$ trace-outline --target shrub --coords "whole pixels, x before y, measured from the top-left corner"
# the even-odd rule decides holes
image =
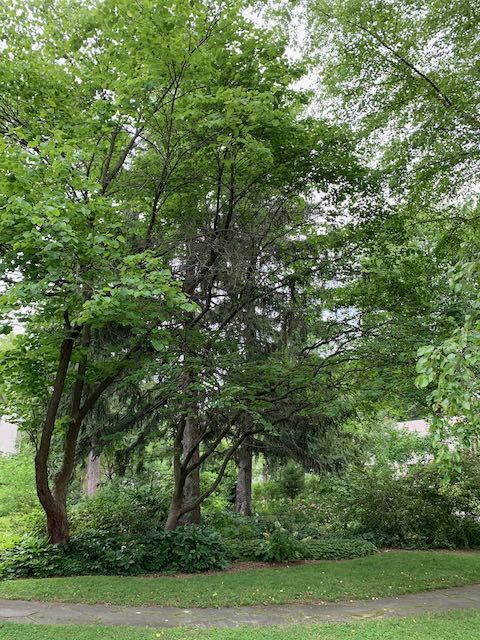
[[[38,503],[35,490],[35,472],[32,460],[34,452],[29,444],[23,442],[20,453],[12,456],[4,456],[0,454],[0,549],[11,546],[25,534],[35,532],[44,525],[44,514]]]
[[[29,513],[37,508],[38,503],[35,490],[35,471],[32,463],[32,459],[34,455],[31,445],[23,444],[21,450],[17,455],[11,456],[2,456],[0,453],[0,517]]]
[[[209,514],[203,518],[205,523],[219,533],[223,539],[239,541],[257,539],[261,538],[266,528],[266,521],[262,518],[245,516],[230,510],[224,510],[215,512]]]
[[[10,516],[0,516],[0,549],[11,546],[19,539],[19,535],[15,531],[15,519]]]
[[[17,542],[12,547],[2,550],[0,556],[0,578],[39,577],[47,577],[55,574],[60,570],[61,560],[60,554],[57,546],[50,545],[45,538],[38,537],[31,535],[25,535]]]
[[[349,491],[343,478],[335,476],[329,478],[319,488],[320,478],[314,486],[311,480],[311,476],[307,476],[308,483],[304,492],[291,503],[277,498],[267,499],[263,493],[260,501],[254,504],[261,509],[262,518],[266,520],[266,514],[271,514],[270,518],[279,521],[285,528],[301,537],[321,538],[332,533],[343,533],[347,524],[345,518],[345,497]]]
[[[287,530],[281,527],[280,523],[276,523],[274,530],[270,533],[266,533],[263,540],[259,546],[257,557],[261,560],[268,562],[284,562],[298,559],[302,557],[302,546],[298,538]]]
[[[287,497],[292,501],[301,493],[305,486],[305,471],[300,465],[292,461],[286,464],[280,471],[278,477],[278,482],[281,488],[282,494]]]
[[[262,513],[272,513],[275,509],[277,502],[282,501],[281,489],[277,482],[271,479],[258,481],[252,483],[252,491],[253,503],[255,506],[255,510]]]
[[[249,540],[231,540],[227,541],[228,550],[232,560],[243,560],[245,561],[258,560],[256,553],[257,554],[261,540],[255,539]]]
[[[276,514],[276,517],[282,526],[301,539],[306,538],[322,538],[328,534],[328,527],[322,522],[317,521],[318,513],[318,505],[313,501],[300,500],[293,504],[290,509],[279,509]]]
[[[93,530],[102,531],[108,531],[118,534],[129,534],[134,535],[145,534],[162,526],[166,518],[168,510],[168,495],[160,488],[147,483],[139,484],[132,484],[128,482],[115,482],[97,491],[95,495],[74,505],[70,515],[72,532],[75,534]]]
[[[349,517],[356,522],[355,531],[358,535],[374,541],[378,546],[396,546],[410,548],[456,548],[475,547],[480,545],[480,524],[478,520],[478,511],[472,503],[473,497],[458,495],[458,487],[443,487],[441,476],[433,465],[411,467],[406,474],[397,477],[391,472],[371,470],[363,480],[362,484],[353,485]]]
[[[3,548],[11,547],[17,542],[26,534],[41,535],[45,530],[45,518],[44,513],[39,510],[24,514],[21,513],[7,516],[0,516],[0,553]]]
[[[211,514],[204,518],[205,523],[219,533],[223,539],[234,542],[255,540],[257,543],[263,539],[265,535],[273,532],[280,522],[283,527],[283,523],[274,515],[264,515],[244,516],[232,511],[225,510],[219,513]],[[293,529],[291,533],[296,533]]]
[[[332,538],[328,539],[310,539],[298,540],[298,548],[296,545],[295,552],[289,557],[283,557],[282,561],[289,561],[298,559],[315,560],[343,560],[363,557],[375,553],[377,549],[374,544],[368,541],[360,539],[349,539]],[[247,541],[230,542],[230,551],[233,559],[240,560],[251,560],[272,561],[272,556],[265,552],[265,542],[257,540],[251,540]]]
[[[3,551],[0,555],[0,577],[5,578],[62,576],[81,575],[115,575],[138,574],[151,571],[180,572],[197,572],[226,568],[230,560],[229,550],[216,532],[204,527],[187,526],[180,528],[173,532],[158,532],[149,536],[136,537],[99,531],[84,532],[72,537],[66,545],[49,545],[44,537],[26,536],[11,548]]]
[[[303,558],[311,560],[342,560],[363,557],[374,553],[378,550],[372,543],[365,540],[353,539],[336,539],[332,538],[323,540],[309,539],[302,540],[303,550]]]
[[[316,486],[309,482],[309,489],[292,504],[272,500],[268,506],[282,526],[300,538],[322,539],[328,536],[339,538],[361,538],[369,540],[379,547],[428,548],[480,548],[480,460],[471,456],[462,459],[462,474],[445,487],[441,471],[432,463],[402,466],[379,463],[360,469],[351,468],[341,476],[329,477],[328,482],[317,479]]]
[[[86,531],[72,537],[66,547],[59,547],[62,557],[62,575],[95,574],[111,575],[116,574],[134,574],[143,572],[143,565],[144,549],[138,539],[132,538],[127,535],[101,531]]]
[[[67,545],[50,545],[44,537],[27,535],[12,547],[3,551],[0,555],[0,577],[45,577],[59,575],[63,576],[89,574],[121,574],[142,573],[143,548],[137,542],[126,537],[105,532],[92,531],[73,536]]]
[[[206,527],[185,526],[177,528],[174,532],[159,532],[143,539],[142,544],[144,552],[144,557],[142,565],[145,571],[187,572],[192,573],[226,568],[230,563],[231,554],[228,546],[216,531]]]
[[[279,522],[276,522],[271,532],[265,531],[262,538],[246,540],[234,540],[230,541],[229,546],[230,553],[233,559],[248,560],[256,560],[266,562],[285,562],[295,560],[302,558],[303,548],[299,539],[294,535],[282,527]]]

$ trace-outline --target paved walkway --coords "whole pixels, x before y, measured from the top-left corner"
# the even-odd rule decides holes
[[[235,608],[186,609],[170,607],[130,607],[107,605],[91,605],[33,602],[14,600],[0,600],[0,621],[12,621],[22,623],[55,624],[98,624],[118,626],[152,627],[156,628],[182,626],[213,627],[237,627],[243,625],[261,626],[303,623],[348,622],[369,619],[412,616],[424,613],[437,613],[465,609],[480,609],[480,584],[426,592],[368,600],[306,605],[302,604],[255,606],[246,606]]]

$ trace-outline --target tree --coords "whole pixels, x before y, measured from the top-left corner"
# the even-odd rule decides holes
[[[256,436],[278,443],[281,431],[314,429],[317,417],[339,415],[351,401],[345,393],[358,359],[352,347],[376,325],[349,313],[351,298],[337,293],[358,269],[356,253],[375,190],[354,154],[347,129],[304,114],[309,95],[291,88],[307,67],[287,60],[285,34],[278,25],[271,29],[255,27],[245,16],[243,3],[232,0],[211,3],[183,0],[161,3],[103,0],[88,8],[76,0],[14,1],[0,10],[5,43],[0,70],[0,144],[2,316],[6,323],[17,321],[24,326],[1,365],[7,388],[7,409],[36,442],[36,491],[46,513],[49,541],[56,543],[68,540],[67,492],[77,461],[90,450],[118,438],[117,469],[125,471],[131,453],[139,452],[153,440],[163,440],[171,453],[174,481],[167,530],[185,521],[199,522],[201,503],[216,490],[231,459]],[[218,461],[218,476],[204,492],[200,489],[200,467],[213,458]]]
[[[2,57],[0,119],[2,157],[0,167],[2,217],[0,234],[3,285],[2,310],[7,320],[15,315],[26,327],[3,366],[8,383],[8,411],[31,433],[37,444],[36,463],[37,495],[47,515],[47,533],[52,543],[68,540],[67,491],[74,468],[78,438],[85,421],[105,392],[120,381],[127,383],[140,376],[151,352],[160,352],[169,339],[168,326],[182,323],[181,317],[196,308],[173,277],[161,252],[150,247],[150,235],[158,212],[157,207],[172,171],[170,157],[148,140],[158,121],[164,124],[184,85],[186,94],[197,83],[199,68],[207,76],[213,60],[202,53],[220,19],[221,6],[209,8],[180,1],[173,8],[161,4],[102,2],[92,9],[79,3],[52,0],[44,4],[15,2],[1,9],[2,30],[8,43]],[[165,170],[155,173],[155,192],[139,192],[138,183],[160,166]],[[57,471],[52,474],[52,449],[61,446]],[[222,27],[235,23],[236,6],[232,4]],[[108,333],[114,338],[109,344],[101,337]],[[28,26],[23,18],[28,11]]]
[[[383,243],[375,239],[376,246],[365,262],[377,298],[395,300],[396,309],[379,306],[384,316],[394,320],[394,327],[408,326],[411,339],[398,341],[399,330],[391,331],[391,342],[401,347],[401,355],[409,361],[409,376],[401,386],[412,395],[413,366],[418,349],[417,382],[426,412],[431,408],[440,457],[457,458],[447,447],[450,437],[467,444],[477,433],[475,377],[476,373],[477,296],[478,276],[475,253],[478,211],[476,188],[479,154],[479,121],[475,91],[478,62],[478,2],[402,1],[394,4],[378,0],[353,0],[346,2],[330,1],[310,3],[314,46],[327,43],[329,54],[322,50],[326,94],[335,100],[334,112],[336,120],[354,122],[361,150],[380,171],[388,201],[384,217]],[[429,400],[425,389],[432,391]]]
[[[333,271],[332,255],[343,251],[338,233],[318,235],[314,220],[323,215],[326,228],[350,194],[359,189],[362,173],[349,154],[348,138],[343,132],[315,120],[299,117],[305,96],[293,94],[286,88],[297,72],[280,56],[284,44],[260,39],[257,33],[254,43],[244,37],[245,48],[254,47],[267,65],[266,79],[259,81],[260,66],[252,68],[252,57],[242,53],[242,66],[236,71],[242,90],[238,99],[229,95],[226,109],[224,88],[218,88],[219,125],[209,126],[210,144],[202,149],[177,172],[176,202],[169,202],[168,224],[161,217],[152,232],[151,243],[159,237],[171,239],[169,253],[173,271],[198,307],[177,330],[166,355],[151,369],[157,383],[145,385],[136,396],[142,399],[130,416],[117,412],[109,422],[116,422],[120,431],[141,426],[138,439],[126,447],[141,447],[159,435],[159,424],[172,439],[175,482],[168,528],[174,528],[188,512],[197,511],[194,520],[198,520],[198,506],[216,488],[229,461],[245,439],[284,421],[291,411],[305,411],[305,398],[294,401],[295,388],[285,393],[281,403],[276,402],[279,378],[286,389],[301,380],[300,389],[305,390],[316,376],[323,381],[310,354],[324,343],[303,353],[308,332],[304,332],[302,345],[291,346],[297,315],[305,315],[305,301],[300,292],[307,291],[316,313],[321,314],[327,304],[317,298]],[[199,493],[199,469],[212,455],[221,460],[218,478],[207,491]],[[192,215],[187,221],[174,206],[188,204]],[[326,194],[315,203],[311,192],[321,186]],[[312,312],[311,325],[324,326],[318,316]],[[179,136],[185,123],[174,126]],[[248,331],[259,334],[248,340]],[[334,340],[333,332],[325,341]]]
[[[480,122],[476,113],[476,96],[472,88],[476,82],[478,19],[479,1],[455,0],[447,4],[439,0],[403,0],[394,4],[383,0],[349,0],[345,2],[334,0],[314,0],[310,5],[313,44],[329,44],[327,55],[323,55],[324,80],[329,96],[340,98],[335,107],[335,117],[355,124],[365,150],[373,153],[389,176],[391,185],[401,189],[407,200],[416,199],[417,205],[421,202],[426,223],[431,206],[438,216],[456,208],[454,204],[443,196],[469,185],[474,178],[478,161],[478,134]]]
[[[235,510],[243,516],[252,516],[252,490],[253,468],[253,453],[251,445],[248,443],[239,448],[237,463],[237,480],[235,490]]]
[[[289,498],[293,502],[296,497],[301,493],[305,485],[305,473],[302,467],[290,460],[280,471],[278,480],[281,488],[285,496]]]
[[[432,414],[431,426],[435,434],[434,442],[437,450],[437,458],[445,468],[447,479],[461,471],[462,450],[468,451],[477,446],[480,431],[479,412],[479,392],[480,302],[478,291],[480,264],[478,260],[478,232],[472,223],[472,234],[470,242],[464,244],[459,255],[459,261],[449,269],[449,279],[451,295],[460,309],[465,309],[465,313],[451,333],[442,340],[422,346],[418,352],[417,373],[416,382],[418,386],[429,390]]]

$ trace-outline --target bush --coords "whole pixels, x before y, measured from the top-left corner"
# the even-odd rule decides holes
[[[312,539],[296,540],[295,551],[291,554],[285,553],[281,561],[290,561],[299,559],[314,560],[344,560],[367,556],[376,552],[377,548],[371,542],[360,539],[346,539],[332,538],[330,539]],[[272,561],[272,555],[265,552],[265,541],[249,540],[249,541],[230,542],[230,550],[233,560],[249,560]]]
[[[187,572],[192,573],[213,570],[225,569],[230,563],[231,554],[228,547],[217,532],[207,527],[185,526],[177,528],[174,532],[159,532],[143,539],[142,544],[144,549],[143,570],[151,571]]]
[[[25,535],[12,547],[2,550],[0,556],[0,578],[48,577],[54,575],[60,571],[61,559],[58,547],[50,545],[45,538],[42,538],[31,535]]]
[[[305,486],[305,471],[300,465],[290,460],[280,471],[278,477],[278,482],[281,488],[282,494],[293,502],[293,501],[303,490]]]
[[[371,543],[365,540],[353,539],[332,539],[319,540],[313,539],[307,539],[302,541],[303,549],[303,558],[311,560],[342,560],[362,557],[373,554],[377,551],[376,547]]]
[[[462,459],[462,474],[445,487],[442,472],[432,463],[403,466],[379,463],[359,469],[351,468],[341,476],[329,477],[327,481],[318,478],[314,484],[309,480],[307,490],[291,504],[272,500],[267,506],[281,525],[299,538],[322,539],[326,537],[343,538],[360,538],[372,541],[378,547],[425,548],[480,548],[480,460],[471,455]]]
[[[290,509],[281,508],[277,511],[276,516],[281,525],[301,539],[306,538],[322,538],[329,533],[328,528],[325,523],[317,520],[321,509],[314,499],[306,500],[301,499],[294,504],[290,505]]]
[[[0,577],[6,578],[13,577],[47,577],[57,575],[66,576],[88,574],[123,574],[140,573],[142,569],[143,548],[135,540],[130,540],[125,537],[105,532],[92,531],[75,536],[65,545],[50,545],[44,537],[30,536],[25,536],[16,544],[9,549],[4,550],[0,555]]]
[[[113,575],[118,574],[130,574],[141,573],[143,569],[144,548],[138,539],[132,538],[126,535],[100,531],[87,531],[72,537],[66,547],[59,547],[62,557],[62,575],[95,574]]]
[[[287,530],[281,527],[280,523],[276,523],[274,530],[270,533],[266,533],[263,540],[259,546],[257,557],[261,560],[268,562],[284,562],[298,559],[302,557],[302,546],[298,538]]]
[[[258,560],[256,553],[257,553],[260,541],[257,539],[253,539],[249,540],[229,540],[227,543],[229,554],[232,560],[238,560],[249,561]]]
[[[362,485],[356,483],[353,487],[349,516],[355,523],[354,528],[355,533],[374,542],[379,546],[414,548],[461,548],[478,547],[480,543],[480,524],[478,520],[479,513],[475,503],[476,499],[473,495],[464,495],[457,486],[443,487],[441,476],[433,465],[411,467],[406,474],[398,477],[391,472],[372,470],[363,479]]]
[[[66,545],[49,545],[44,537],[24,536],[15,546],[0,552],[0,578],[39,577],[82,575],[117,575],[138,574],[153,571],[176,572],[197,572],[226,568],[230,560],[229,550],[216,532],[204,527],[185,526],[173,532],[158,532],[148,536],[136,537],[99,531],[84,532],[73,536]]]
[[[162,527],[168,512],[168,494],[159,487],[148,483],[134,484],[127,482],[114,482],[101,489],[93,496],[83,500],[72,507],[70,515],[72,534],[94,531],[109,531],[116,534],[128,534],[135,535],[144,534]]]
[[[24,514],[21,513],[7,516],[0,516],[0,550],[12,546],[22,538],[26,534],[41,535],[45,530],[45,517],[43,512],[39,509],[30,513]]]
[[[262,537],[266,527],[264,519],[256,517],[247,517],[230,510],[223,510],[206,515],[203,519],[206,524],[217,531],[223,539],[239,541],[258,539]]]
[[[33,462],[34,452],[29,444],[23,443],[19,453],[11,456],[4,456],[0,454],[0,549],[11,545],[19,541],[23,534],[35,532],[44,525],[45,519],[37,498],[35,488],[35,472]]]
[[[7,456],[0,455],[0,517],[29,513],[37,508],[38,503],[35,490],[35,469],[32,461],[35,453],[30,445],[24,444],[17,455]]]
[[[255,505],[262,510],[263,507],[270,511],[271,505],[277,501],[282,500],[284,495],[281,487],[277,480],[273,479],[268,479],[258,482],[254,482],[252,487],[253,499]]]
[[[206,524],[217,531],[223,539],[237,543],[241,541],[246,541],[255,540],[257,544],[264,539],[265,535],[272,533],[279,524],[284,525],[275,515],[264,515],[244,516],[232,511],[225,510],[219,513],[211,514],[204,518]],[[291,531],[297,537],[295,531]]]
[[[246,540],[232,540],[229,544],[230,553],[232,558],[238,560],[256,560],[266,562],[286,562],[302,558],[303,548],[299,539],[276,522],[271,532],[265,531],[262,538]]]
[[[317,483],[313,484],[311,476],[306,476],[308,480],[305,491],[292,502],[282,499],[268,497],[263,490],[256,489],[256,493],[262,498],[254,504],[261,510],[263,520],[268,517],[281,523],[283,527],[303,538],[307,537],[322,538],[331,534],[343,534],[346,526],[345,515],[345,496],[349,492],[343,479],[336,476],[329,477],[328,481],[316,478]]]

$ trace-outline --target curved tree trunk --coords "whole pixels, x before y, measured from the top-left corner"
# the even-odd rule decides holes
[[[237,512],[248,517],[252,515],[252,450],[250,446],[246,445],[240,448],[238,458],[238,472],[236,490],[235,508]]]
[[[182,496],[178,494],[173,496],[170,506],[169,512],[165,526],[165,531],[173,531],[178,527],[179,523],[183,501]]]
[[[71,333],[63,340],[60,350],[58,365],[53,390],[48,403],[46,414],[35,458],[35,475],[37,496],[45,512],[47,521],[47,534],[49,542],[54,544],[68,542],[69,532],[66,503],[66,492],[64,493],[65,499],[62,499],[62,494],[57,492],[58,486],[56,477],[54,483],[54,492],[50,490],[48,462],[57,413],[64,389],[67,374],[72,354],[74,342],[74,337]]]
[[[187,465],[197,463],[199,458],[199,449],[194,445],[198,442],[199,434],[198,422],[196,417],[189,416],[185,418],[177,434],[176,442],[173,459],[174,473],[174,488],[169,511],[165,527],[165,531],[173,531],[181,524],[199,524],[201,520],[200,502],[192,509],[184,513],[184,509],[200,499],[200,467],[198,466],[190,473],[186,475],[185,465],[183,461],[187,455],[191,454]]]
[[[188,455],[190,451],[194,451],[189,464],[194,464],[198,462],[199,458],[199,448],[194,444],[198,442],[200,435],[198,421],[195,415],[186,418],[182,444],[184,457]],[[186,476],[183,489],[183,507],[187,507],[193,504],[200,496],[200,468],[198,465],[193,471]],[[197,506],[180,517],[180,524],[200,524],[201,520],[201,512],[200,505]]]
[[[63,504],[56,502],[54,507],[46,510],[47,522],[47,535],[48,539],[51,544],[65,544],[69,538],[69,527],[66,503]]]
[[[50,477],[49,460],[59,407],[65,390],[65,384],[75,341],[81,334],[83,347],[87,349],[90,343],[90,328],[86,326],[74,329],[70,326],[67,313],[65,313],[65,326],[66,336],[61,345],[53,389],[49,399],[35,458],[35,475],[37,496],[46,514],[48,540],[53,544],[65,544],[69,538],[69,528],[67,510],[67,498],[68,488],[74,472],[78,439],[83,422],[102,394],[115,380],[119,373],[108,376],[99,382],[82,403],[84,388],[84,381],[87,364],[87,355],[83,357],[77,365],[76,378],[72,388],[68,427],[64,438],[63,455],[60,467],[51,482]],[[126,359],[130,358],[141,346],[140,344],[129,350]]]

